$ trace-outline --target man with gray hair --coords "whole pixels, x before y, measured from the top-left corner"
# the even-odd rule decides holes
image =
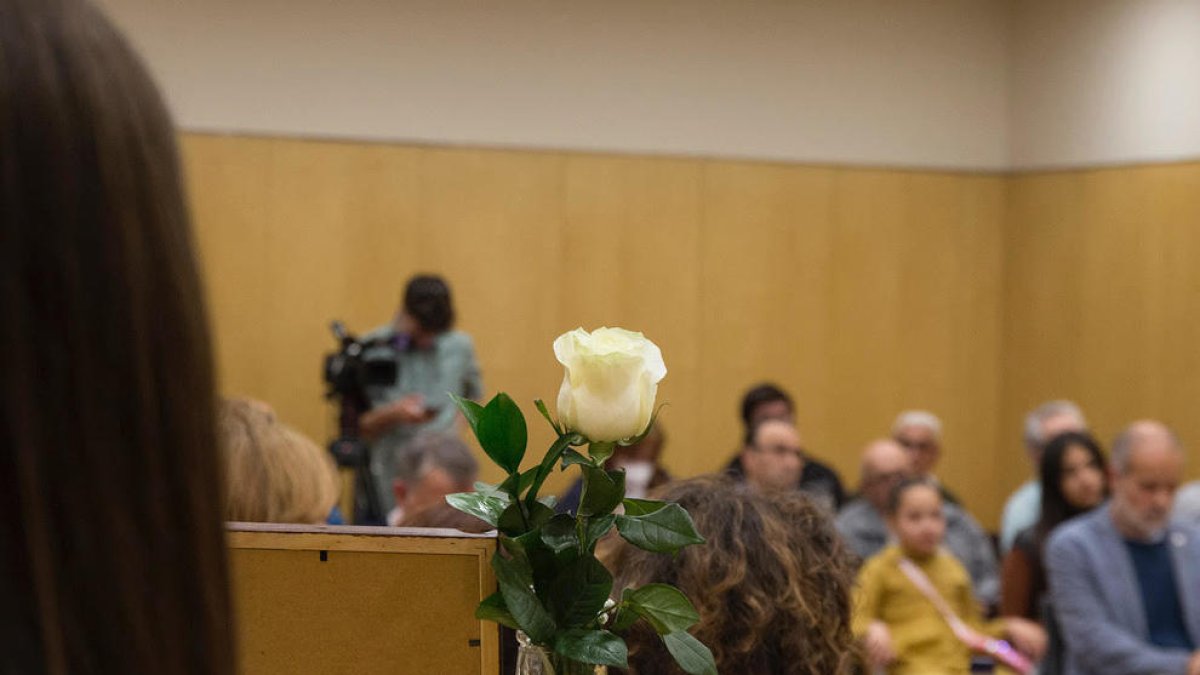
[[[906,450],[911,458],[914,476],[927,479],[937,486],[944,502],[961,506],[961,500],[940,481],[935,474],[934,470],[941,456],[942,424],[939,418],[931,412],[920,410],[908,410],[899,414],[892,426],[892,438]]]
[[[410,444],[403,447],[396,458],[396,471],[392,486],[396,505],[388,515],[388,525],[395,527],[405,520],[426,509],[442,504],[446,495],[471,490],[478,474],[478,463],[465,443],[455,435],[444,433],[428,433],[417,436]]]
[[[1041,487],[1039,475],[1042,454],[1046,446],[1055,436],[1068,432],[1085,432],[1088,428],[1083,413],[1075,403],[1067,400],[1052,400],[1039,405],[1025,417],[1023,438],[1033,469],[1033,477],[1017,489],[1007,500],[1003,510],[1000,537],[1000,546],[1002,553],[1006,553],[1011,547],[1017,535],[1023,530],[1034,525],[1040,519]]]
[[[1048,539],[1045,556],[1052,609],[1063,635],[1065,651],[1062,673],[1070,675],[1200,675],[1200,587],[1194,573],[1200,562],[1200,529],[1170,522],[1172,503],[1183,473],[1184,455],[1178,439],[1169,428],[1157,421],[1138,421],[1129,426],[1113,443],[1110,472],[1111,496],[1110,502],[1061,526]]]

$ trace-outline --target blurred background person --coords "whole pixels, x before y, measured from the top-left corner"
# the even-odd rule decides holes
[[[1047,585],[1043,557],[1044,545],[1051,533],[1061,524],[1100,505],[1108,497],[1107,466],[1098,443],[1088,434],[1069,432],[1056,436],[1047,446],[1042,457],[1040,480],[1042,487],[1042,503],[1038,522],[1017,535],[1012,548],[1005,556],[1002,563],[1000,612],[1005,615],[1018,616],[1041,622],[1049,634],[1048,649],[1040,670],[1041,675],[1054,675],[1061,672],[1061,637],[1045,597]]]
[[[972,590],[970,577],[957,559],[941,547],[946,528],[944,505],[937,486],[924,477],[907,478],[892,488],[886,509],[887,521],[894,542],[868,561],[859,572],[854,605],[853,633],[863,641],[868,663],[877,672],[883,670],[892,675],[966,674],[971,672],[972,654],[982,654],[986,637],[1011,639],[1020,651],[1033,660],[1040,658],[1045,642],[1044,632],[1036,623],[1014,616],[987,622]]]
[[[383,353],[397,361],[397,379],[391,386],[368,386],[367,393],[373,408],[360,417],[361,432],[371,443],[371,472],[376,482],[381,514],[387,514],[395,505],[392,483],[397,459],[408,451],[411,442],[419,433],[449,432],[454,430],[457,409],[447,393],[470,399],[479,399],[482,394],[481,374],[470,335],[453,329],[456,315],[449,286],[439,275],[417,275],[407,282],[402,304],[392,324],[373,331],[363,339],[384,343],[387,347],[375,347],[367,353],[368,358]]]
[[[793,400],[784,390],[770,383],[761,383],[750,388],[743,396],[740,408],[744,439],[749,437],[756,426],[766,419],[783,419],[795,425],[795,412]],[[801,454],[802,464],[799,485],[808,494],[829,494],[835,511],[844,504],[846,496],[842,481],[834,469],[805,451]],[[742,475],[744,468],[742,464],[743,454],[740,449],[727,466],[727,471],[734,476]]]
[[[446,494],[473,491],[478,471],[478,463],[465,443],[455,435],[444,433],[425,433],[416,437],[396,461],[397,471],[393,481],[392,489],[396,506],[388,515],[388,526],[412,526],[416,519],[429,520],[434,515],[422,513],[431,509],[442,511],[450,507],[445,501]]]
[[[316,524],[326,523],[335,509],[340,492],[340,484],[333,460],[327,452],[295,429],[278,421],[269,407],[260,402],[242,399],[229,399],[222,404],[219,418],[226,472],[226,517],[229,521]]]
[[[931,412],[920,410],[908,410],[899,414],[892,426],[892,437],[910,454],[914,476],[926,478],[938,487],[944,502],[961,506],[961,500],[936,477],[935,469],[940,459],[942,450],[942,424],[940,419]]]
[[[909,453],[892,439],[880,439],[868,444],[863,453],[859,496],[845,505],[835,520],[837,529],[861,564],[884,549],[892,535],[886,523],[886,515],[891,494],[896,485],[914,477]],[[999,580],[998,567],[991,541],[976,520],[960,507],[948,503],[943,505],[945,524],[945,546],[969,572],[976,597],[989,614],[999,601]]]
[[[706,544],[686,547],[674,556],[652,554],[619,540],[607,562],[614,573],[614,597],[620,597],[621,589],[651,583],[672,583],[693,601],[701,620],[689,631],[712,650],[720,672],[750,675],[827,675],[846,672],[851,662],[850,599],[851,574],[845,550],[822,510],[794,491],[765,495],[726,476],[698,478],[671,483],[654,496],[680,504],[690,513]],[[656,633],[641,621],[628,635],[630,672],[639,675],[662,675],[681,673]]]
[[[0,673],[159,673],[226,674],[236,671],[222,512],[214,375],[207,319],[177,155],[175,129],[151,79],[128,43],[92,4],[73,0],[8,0],[0,4],[0,623]]]
[[[1073,402],[1066,400],[1055,400],[1042,403],[1025,417],[1023,437],[1029,459],[1034,471],[1034,476],[1012,493],[1003,507],[1000,536],[1000,549],[1002,554],[1008,551],[1019,532],[1035,524],[1038,520],[1041,498],[1041,484],[1038,478],[1043,450],[1054,436],[1067,432],[1087,432],[1088,425],[1080,408]]]
[[[1060,526],[1047,541],[1044,558],[1053,611],[1062,634],[1064,651],[1062,672],[1071,675],[1128,675],[1134,673],[1200,673],[1200,584],[1196,584],[1195,569],[1200,563],[1200,533],[1195,528],[1170,522],[1173,499],[1181,481],[1185,458],[1182,445],[1173,431],[1159,421],[1142,420],[1129,425],[1113,442],[1110,475],[1111,499],[1105,505]]]

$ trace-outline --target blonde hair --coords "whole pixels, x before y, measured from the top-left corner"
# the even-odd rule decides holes
[[[291,427],[278,421],[268,405],[240,398],[223,401],[219,418],[227,479],[226,518],[231,521],[317,524],[325,522],[339,495],[340,489],[337,473],[331,457],[311,440]]]

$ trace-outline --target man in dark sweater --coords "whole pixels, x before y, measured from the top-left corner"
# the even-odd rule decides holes
[[[753,387],[744,394],[741,405],[741,416],[743,423],[743,444],[727,466],[727,473],[744,479],[743,454],[748,446],[752,446],[753,432],[761,422],[771,419],[780,419],[795,425],[794,405],[790,396],[780,388],[769,383],[763,383]],[[823,505],[831,508],[835,513],[845,501],[845,493],[840,477],[832,468],[816,459],[805,450],[801,451],[802,467],[797,487]]]

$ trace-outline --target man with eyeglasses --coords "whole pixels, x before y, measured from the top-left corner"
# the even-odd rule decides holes
[[[879,439],[869,444],[864,451],[861,468],[859,496],[847,503],[838,514],[835,524],[843,539],[861,563],[883,549],[888,542],[889,534],[884,517],[887,502],[894,487],[905,479],[916,476],[909,452],[893,439]],[[974,594],[984,608],[993,608],[999,600],[999,578],[997,562],[990,541],[978,522],[961,508],[951,503],[944,503],[946,528],[944,545],[963,565],[971,577]]]
[[[744,477],[747,482],[762,490],[800,490],[831,514],[836,510],[836,500],[831,486],[820,483],[802,483],[801,478],[805,467],[804,450],[799,430],[790,421],[771,417],[754,425],[748,433],[740,458]]]
[[[942,425],[940,419],[932,413],[924,410],[909,410],[899,414],[892,427],[892,436],[909,454],[915,476],[928,479],[936,485],[944,502],[961,506],[961,500],[938,479],[934,472],[941,455],[941,441]]]

